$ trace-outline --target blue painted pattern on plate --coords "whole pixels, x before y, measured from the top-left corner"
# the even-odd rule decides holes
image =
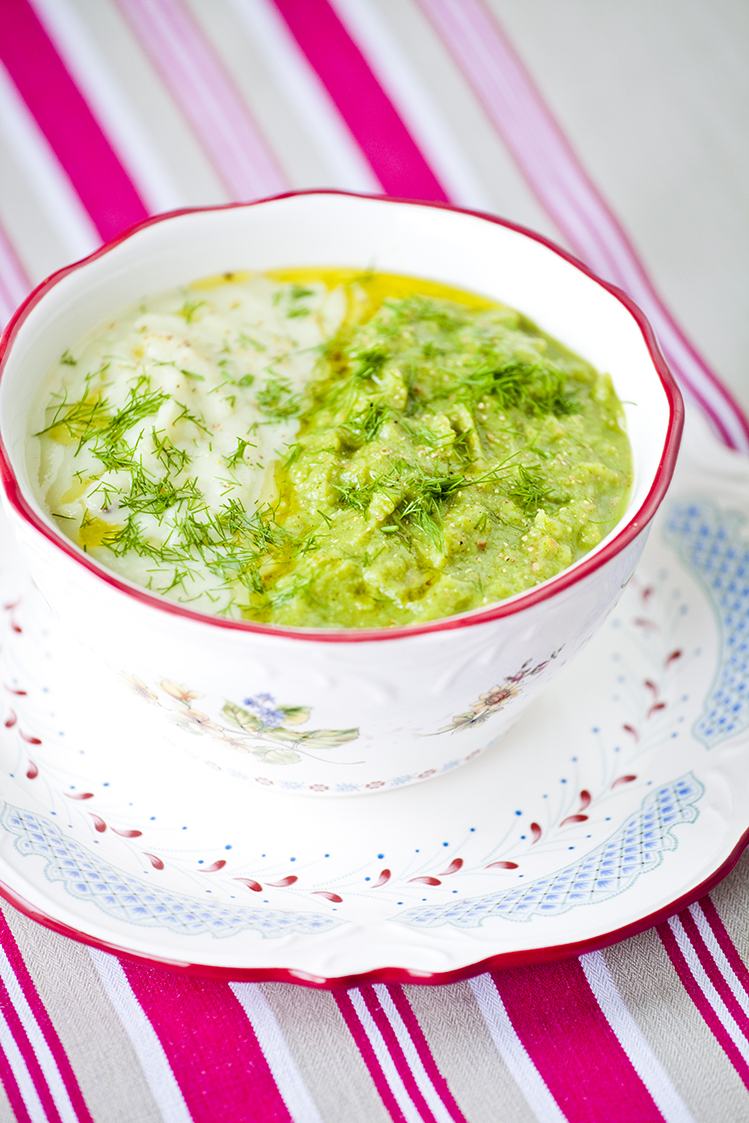
[[[646,796],[641,806],[610,839],[598,846],[586,857],[555,873],[501,892],[440,906],[413,908],[395,917],[400,922],[423,927],[433,927],[446,924],[462,927],[478,927],[489,917],[515,921],[527,921],[540,915],[556,916],[580,905],[597,904],[630,888],[639,876],[661,865],[663,851],[676,849],[677,841],[672,832],[674,825],[695,822],[699,812],[695,805],[703,794],[704,788],[691,773],[656,789]]]
[[[668,513],[666,532],[683,561],[699,580],[716,609],[721,628],[722,648],[713,684],[705,699],[703,714],[695,724],[694,735],[710,748],[745,731],[749,726],[749,543],[746,532],[746,516],[736,511],[722,511],[706,498],[690,502],[673,504]]]
[[[15,848],[25,856],[36,855],[46,859],[45,874],[50,881],[62,881],[68,893],[79,899],[91,901],[107,914],[127,923],[165,928],[186,936],[208,933],[216,937],[227,937],[249,929],[271,938],[296,933],[311,935],[337,927],[341,921],[314,913],[305,914],[196,901],[193,897],[153,887],[90,854],[82,845],[64,836],[58,827],[43,815],[5,804],[0,815],[0,825],[15,836]]]

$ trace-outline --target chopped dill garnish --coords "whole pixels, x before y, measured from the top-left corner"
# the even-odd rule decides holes
[[[213,344],[205,344],[217,304],[179,294],[166,314],[183,319],[182,329],[136,326],[139,337],[131,344],[106,341],[103,365],[85,376],[67,374],[48,406],[43,434],[64,447],[68,466],[80,466],[53,494],[52,509],[97,561],[110,554],[119,572],[137,574],[154,591],[223,615],[284,624],[389,626],[469,610],[543,581],[586,551],[619,515],[628,480],[626,437],[618,428],[619,406],[608,381],[511,310],[420,295],[382,297],[376,273],[346,283],[344,323],[325,340],[321,316],[296,324],[318,308],[323,286],[279,282],[269,293],[279,310],[268,318],[221,320]],[[288,421],[285,446],[278,451],[266,426]],[[166,390],[179,374],[190,381],[180,400]],[[87,350],[76,360],[66,351],[59,363],[85,369]],[[162,349],[168,338],[176,339],[175,350]]]
[[[113,415],[106,427],[106,436],[108,441],[115,442],[144,418],[156,414],[163,404],[170,400],[170,395],[162,390],[150,391],[150,379],[146,376],[141,376],[134,387],[129,388],[127,403]]]
[[[256,448],[257,446],[251,443],[238,435],[237,440],[237,447],[231,455],[223,457],[227,467],[232,468],[243,462],[245,450],[249,447]]]
[[[194,322],[197,313],[200,308],[206,305],[206,301],[191,302],[187,299],[180,309],[178,314],[184,318],[187,324]]]
[[[204,421],[191,413],[187,406],[175,399],[175,403],[180,409],[180,413],[171,422],[172,426],[183,420],[190,422],[202,431],[208,434],[210,431]]]
[[[163,430],[158,432],[152,427],[151,437],[155,453],[162,465],[169,471],[178,474],[190,463],[191,459],[186,451],[175,446]]]
[[[350,447],[359,447],[363,444],[374,439],[378,434],[391,410],[387,405],[370,401],[365,405],[364,409],[355,414],[351,414],[341,428],[342,437]]]
[[[265,416],[274,421],[281,420],[296,416],[300,413],[302,405],[302,395],[293,392],[290,382],[284,378],[268,378],[262,390],[258,392],[256,399],[257,407]]]
[[[507,494],[521,509],[528,516],[535,516],[539,509],[546,505],[560,506],[568,501],[568,497],[564,497],[554,493],[548,481],[541,475],[531,471],[521,465],[517,469],[516,479],[507,490]]]

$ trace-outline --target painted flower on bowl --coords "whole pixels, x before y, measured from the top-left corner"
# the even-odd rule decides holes
[[[312,707],[278,704],[270,693],[260,693],[243,698],[243,706],[227,700],[215,718],[195,708],[193,702],[202,696],[200,692],[166,679],[160,682],[161,689],[171,701],[167,702],[170,721],[183,730],[198,735],[207,735],[216,743],[239,752],[248,753],[267,764],[286,765],[299,763],[304,755],[326,763],[333,763],[317,756],[315,752],[336,748],[359,738],[359,728],[303,730],[293,728],[309,721]],[[127,674],[125,679],[136,694],[166,704],[139,679]]]
[[[510,701],[521,693],[521,685],[525,679],[535,676],[542,672],[552,660],[556,659],[562,649],[561,646],[546,659],[531,667],[532,660],[528,660],[517,672],[505,678],[504,683],[493,686],[476,700],[468,711],[454,716],[448,725],[437,731],[438,733],[453,732],[473,728],[483,724],[495,713],[504,708]]]

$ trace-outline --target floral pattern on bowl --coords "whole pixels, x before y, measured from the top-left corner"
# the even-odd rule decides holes
[[[486,722],[491,716],[504,708],[509,702],[520,694],[523,680],[537,675],[547,667],[550,661],[556,659],[561,651],[562,646],[550,654],[549,658],[531,667],[532,660],[527,660],[518,672],[506,678],[503,685],[496,685],[480,696],[467,712],[455,715],[449,725],[440,729],[437,733],[453,732],[470,729]]]
[[[177,727],[192,734],[208,736],[217,743],[251,755],[266,764],[287,765],[299,763],[303,756],[312,756],[308,749],[323,750],[341,746],[357,739],[360,735],[357,728],[339,730],[327,729],[296,731],[293,727],[308,723],[311,713],[311,707],[281,705],[267,692],[244,698],[244,705],[226,700],[221,711],[224,720],[214,720],[193,706],[193,702],[202,697],[201,693],[169,680],[161,680],[160,689],[170,698],[169,718]],[[124,678],[138,695],[163,705],[158,695],[135,675],[129,675]],[[313,756],[316,760],[324,762],[324,758]]]

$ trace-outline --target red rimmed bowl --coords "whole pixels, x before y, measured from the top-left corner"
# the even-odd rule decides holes
[[[148,221],[41,284],[16,314],[3,338],[0,356],[0,432],[4,499],[31,573],[52,608],[77,640],[103,660],[123,683],[122,721],[167,737],[234,778],[303,794],[342,795],[393,788],[448,771],[482,752],[500,737],[563,664],[589,640],[615,603],[638,562],[650,522],[668,487],[678,450],[683,414],[680,396],[643,314],[622,293],[597,279],[569,255],[538,236],[495,218],[442,206],[327,192],[305,192],[254,203],[179,212]],[[492,606],[422,625],[370,630],[323,630],[281,627],[211,618],[146,591],[101,568],[61,534],[35,497],[26,456],[32,403],[50,366],[82,333],[140,298],[207,275],[242,269],[262,270],[306,265],[372,267],[380,270],[428,278],[495,298],[523,311],[548,332],[611,376],[625,410],[635,466],[631,500],[621,521],[593,551],[548,582]],[[242,725],[228,716],[237,705],[253,716]]]

